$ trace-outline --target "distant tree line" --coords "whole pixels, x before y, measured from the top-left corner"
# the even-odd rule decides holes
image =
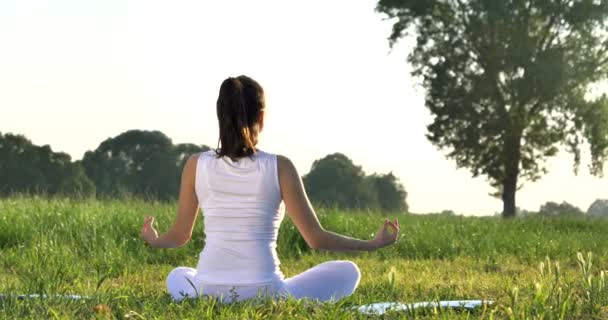
[[[67,153],[53,152],[49,145],[37,146],[22,135],[6,134],[0,133],[0,197],[15,194],[32,194],[78,196],[121,197],[125,195],[165,201],[174,199],[178,196],[180,175],[186,161],[190,155],[211,149],[207,145],[185,144],[173,144],[172,140],[160,131],[130,130],[115,137],[106,139],[94,150],[86,152],[82,160],[73,161]],[[302,178],[312,202],[323,206],[348,209],[361,208],[397,212],[407,211],[406,192],[403,186],[392,173],[367,175],[346,156],[339,153],[334,153],[314,162],[310,172]]]
[[[68,154],[53,151],[48,145],[36,146],[22,135],[4,134],[0,133],[0,195],[5,195],[26,193],[30,194],[88,196],[97,195],[103,197],[109,197],[129,195],[164,200],[174,199],[178,193],[180,172],[189,155],[211,149],[206,145],[199,146],[192,144],[174,144],[167,136],[158,131],[130,130],[115,137],[106,139],[95,150],[86,152],[82,160],[73,162]]]
[[[539,207],[538,212],[518,209],[518,215],[524,216],[539,215],[547,217],[579,216],[604,217],[608,217],[608,200],[604,199],[596,199],[590,206],[586,212],[576,206],[565,201],[560,203],[552,201],[549,201]]]

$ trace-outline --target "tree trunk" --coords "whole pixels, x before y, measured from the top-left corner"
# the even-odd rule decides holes
[[[516,212],[516,196],[517,180],[517,176],[513,177],[508,177],[504,179],[503,186],[503,192],[502,196],[503,204],[503,218],[511,218],[515,216]]]
[[[510,135],[508,134],[505,141],[504,156],[505,176],[503,182],[503,192],[502,196],[503,204],[503,218],[511,218],[516,216],[516,198],[517,184],[519,172],[519,165],[521,157],[521,134]]]

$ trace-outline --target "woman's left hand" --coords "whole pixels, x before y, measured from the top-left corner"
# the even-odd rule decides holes
[[[144,220],[144,222],[143,226],[141,230],[141,235],[142,239],[146,241],[149,245],[154,246],[157,239],[158,239],[158,235],[156,230],[155,230],[153,225],[155,217],[151,216],[147,216]]]
[[[396,218],[392,221],[386,219],[375,236],[373,240],[371,240],[374,250],[390,245],[396,242],[398,237],[399,229],[399,223]],[[389,228],[392,229],[392,234],[389,230]]]

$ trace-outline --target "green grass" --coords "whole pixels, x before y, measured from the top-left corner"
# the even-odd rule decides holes
[[[297,319],[369,319],[349,308],[360,304],[388,301],[416,302],[433,300],[482,299],[495,300],[496,304],[486,309],[470,313],[439,310],[422,310],[412,314],[389,314],[385,318],[482,319],[604,319],[608,317],[608,292],[603,271],[608,262],[608,221],[572,217],[556,219],[535,217],[508,220],[492,217],[483,218],[434,215],[398,215],[402,229],[398,244],[372,253],[332,253],[309,250],[288,218],[281,226],[278,250],[285,276],[291,276],[324,261],[336,259],[350,259],[358,264],[362,273],[361,284],[354,295],[336,304],[321,304],[295,300],[219,305],[212,299],[200,299],[175,304],[165,292],[164,283],[167,273],[176,266],[195,266],[204,242],[201,219],[196,222],[194,239],[184,248],[165,250],[147,248],[139,238],[139,231],[144,215],[156,215],[159,231],[165,231],[174,217],[175,205],[132,200],[108,201],[15,197],[0,200],[0,293],[11,295],[26,293],[92,295],[94,300],[72,301],[53,299],[20,301],[12,297],[0,299],[0,318],[119,319],[260,319],[264,318]],[[331,230],[361,238],[369,238],[384,218],[379,214],[360,212],[354,213],[320,209],[319,216],[324,226]],[[94,312],[97,305],[107,305],[107,312]]]

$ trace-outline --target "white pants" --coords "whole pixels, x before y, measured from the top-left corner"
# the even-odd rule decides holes
[[[174,300],[179,301],[185,298],[193,298],[200,295],[217,297],[222,302],[240,301],[260,296],[279,297],[291,296],[297,299],[305,298],[323,301],[336,301],[353,293],[358,285],[360,278],[360,272],[356,264],[350,261],[329,261],[318,265],[295,276],[275,283],[257,286],[253,285],[240,286],[228,285],[204,285],[193,282],[196,274],[196,269],[184,267],[178,267],[171,271],[167,278],[167,288]]]

